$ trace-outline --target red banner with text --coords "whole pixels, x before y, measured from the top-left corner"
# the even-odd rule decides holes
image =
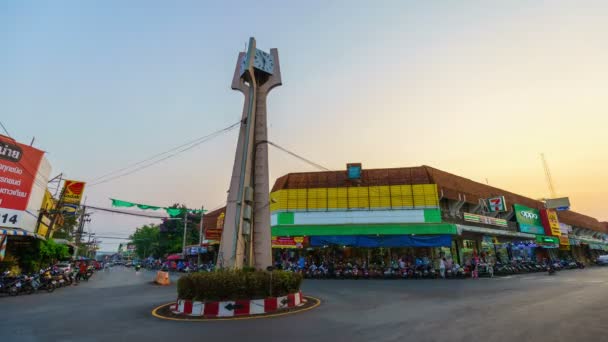
[[[8,137],[0,135],[0,208],[19,211],[23,211],[26,209],[31,192],[44,152],[30,146],[19,143]]]

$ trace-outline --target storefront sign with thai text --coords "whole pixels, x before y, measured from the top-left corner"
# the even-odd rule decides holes
[[[486,224],[498,226],[503,227],[508,227],[508,225],[507,220],[474,214],[468,213],[464,213],[464,220],[466,221]]]

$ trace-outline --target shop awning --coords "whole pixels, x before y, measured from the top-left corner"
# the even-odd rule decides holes
[[[473,226],[463,225],[457,224],[458,235],[462,235],[463,232],[470,232],[484,234],[492,236],[501,236],[514,237],[534,240],[536,237],[536,235],[532,234],[517,232],[495,229]]]
[[[602,240],[594,238],[583,236],[577,236],[573,238],[581,242],[589,244],[598,244],[602,245],[607,243],[606,242]]]
[[[0,235],[17,236],[26,236],[33,237],[39,239],[45,240],[46,239],[42,236],[38,234],[34,233],[18,228],[12,228],[10,229],[0,229]]]
[[[393,224],[359,225],[281,225],[272,227],[272,236],[334,236],[357,235],[409,235],[413,234],[420,235],[437,235],[441,234],[456,235],[457,231],[455,224],[442,223],[434,224],[422,224]]]
[[[373,236],[314,236],[310,237],[310,246],[317,247],[328,245],[335,245],[355,247],[375,248],[382,247],[386,248],[395,247],[451,247],[452,235],[428,235],[430,236],[395,235]]]

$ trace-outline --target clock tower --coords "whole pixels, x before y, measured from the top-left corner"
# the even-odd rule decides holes
[[[269,53],[257,49],[254,37],[249,40],[247,51],[239,53],[231,87],[244,94],[244,104],[240,129],[228,195],[225,219],[217,262],[218,267],[227,268],[241,268],[245,266],[252,266],[258,269],[264,269],[272,265],[269,196],[270,186],[268,159],[267,130],[267,96],[272,89],[281,85],[281,78],[278,53],[278,49],[270,49]]]

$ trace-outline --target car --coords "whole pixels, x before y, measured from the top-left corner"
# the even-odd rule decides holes
[[[64,262],[62,262],[55,265],[55,268],[56,266],[58,270],[65,273],[66,272],[70,272],[72,271],[72,267],[70,263]]]
[[[597,262],[598,265],[608,265],[608,255],[602,255],[598,257]]]

